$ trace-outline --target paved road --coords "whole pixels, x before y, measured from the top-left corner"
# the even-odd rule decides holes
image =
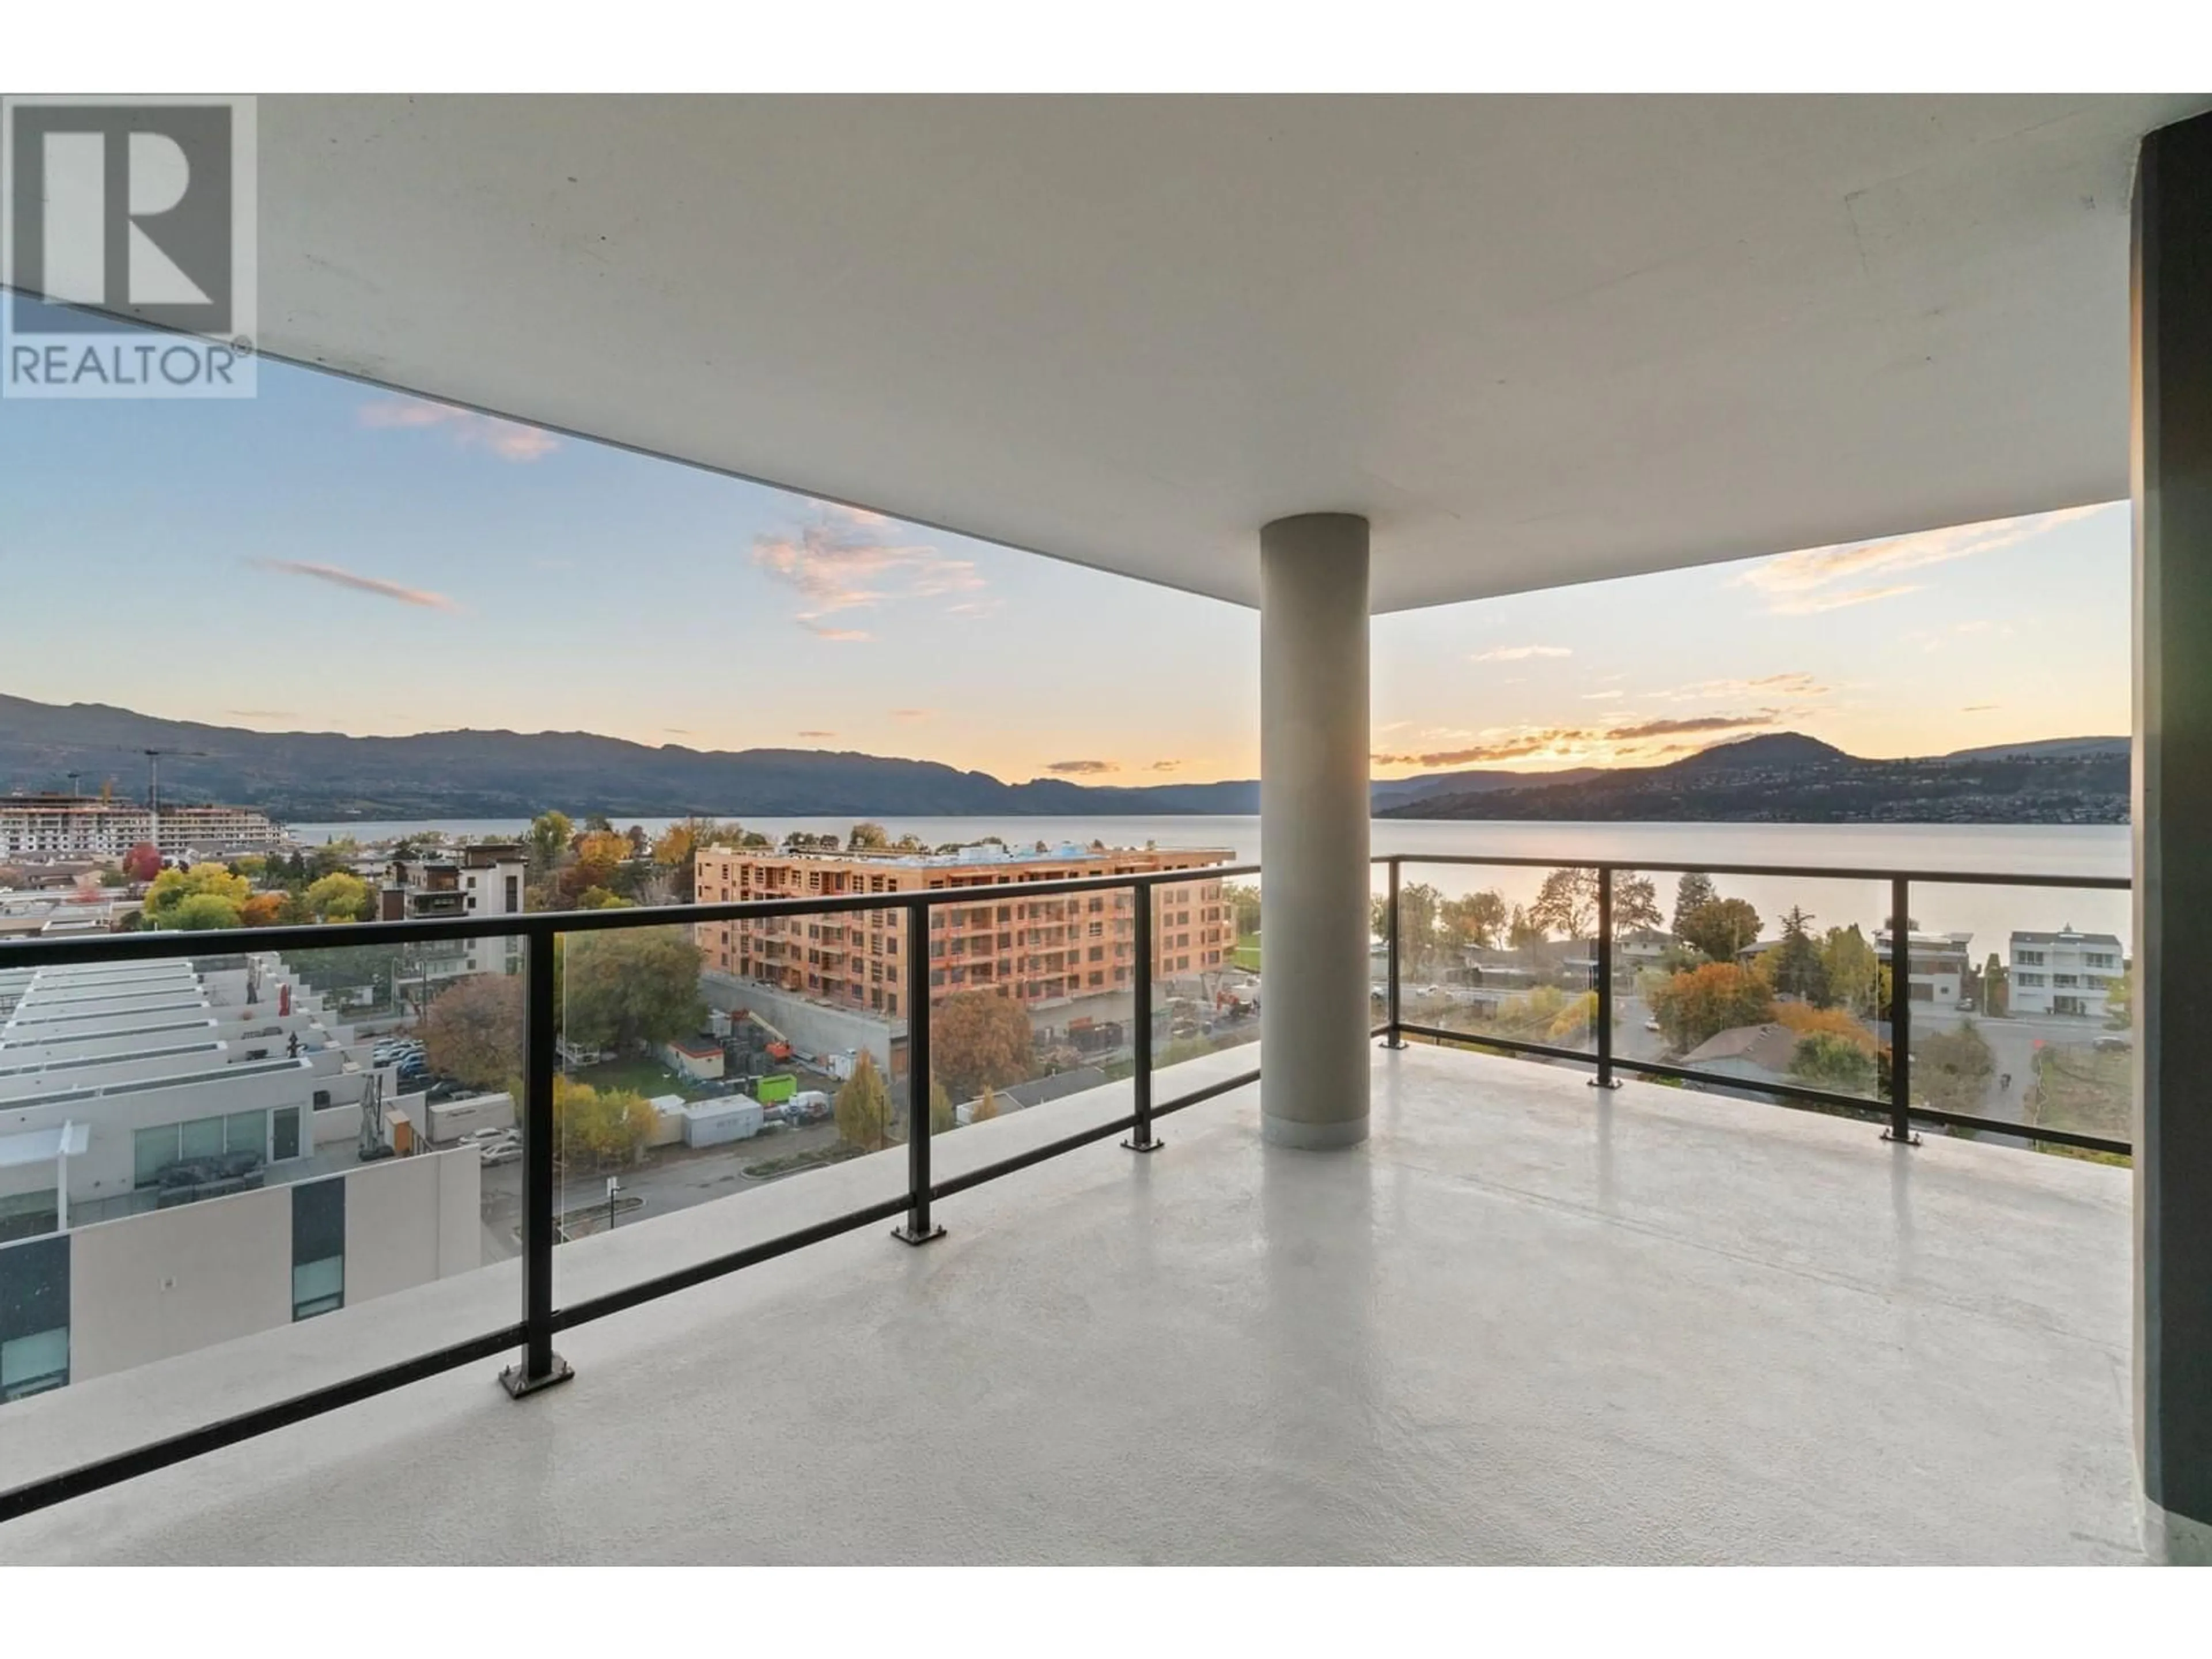
[[[732,1145],[694,1151],[679,1146],[654,1149],[646,1164],[619,1171],[571,1172],[562,1186],[560,1200],[564,1210],[580,1211],[605,1204],[606,1174],[617,1173],[624,1193],[642,1201],[636,1208],[623,1206],[617,1214],[617,1225],[726,1197],[769,1184],[742,1174],[746,1165],[832,1146],[839,1139],[833,1121],[799,1129],[769,1133]],[[501,1260],[520,1254],[518,1237],[522,1218],[522,1164],[520,1159],[482,1171],[482,1210],[487,1260]]]

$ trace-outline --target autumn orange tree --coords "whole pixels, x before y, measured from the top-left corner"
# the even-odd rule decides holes
[[[946,998],[933,1010],[930,1027],[932,1073],[959,1101],[974,1098],[987,1088],[1004,1088],[1036,1076],[1033,1034],[1026,1012],[1017,1000],[985,991],[959,993]]]
[[[443,991],[432,1002],[421,1026],[426,1061],[433,1072],[483,1090],[502,1087],[522,1069],[526,1018],[523,981],[517,975],[487,974],[469,976]]]
[[[1678,1051],[1692,1050],[1723,1030],[1768,1022],[1775,1018],[1776,1007],[1771,988],[1756,975],[1731,963],[1710,963],[1692,970],[1675,974],[1653,993],[1650,1005],[1669,1043]]]

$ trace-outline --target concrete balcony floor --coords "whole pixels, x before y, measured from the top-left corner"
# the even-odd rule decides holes
[[[1311,1154],[1261,1146],[1253,1088],[1167,1119],[1164,1152],[1139,1158],[1108,1140],[945,1203],[946,1238],[911,1251],[870,1229],[563,1336],[576,1381],[516,1405],[481,1371],[457,1372],[0,1528],[0,1559],[131,1562],[2120,1563],[2139,1560],[2129,1425],[2130,1180],[2126,1170],[1938,1138],[1911,1152],[1881,1144],[1872,1126],[1633,1083],[1601,1097],[1578,1072],[1419,1048],[1376,1057],[1374,1137],[1361,1151]],[[982,1156],[994,1132],[1063,1133],[1078,1115],[1067,1101],[949,1137],[942,1161]],[[615,1236],[651,1272],[653,1229],[796,1193],[799,1182]],[[154,1387],[155,1370],[88,1386]]]

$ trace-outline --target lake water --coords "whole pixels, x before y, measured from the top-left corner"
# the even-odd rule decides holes
[[[1528,857],[1565,863],[1601,858],[1650,866],[1662,905],[1670,919],[1675,873],[1659,866],[1751,864],[2123,878],[2131,874],[2131,831],[2124,825],[1875,825],[1596,823],[1383,819],[1370,826],[1374,854]],[[1925,931],[1973,933],[1975,954],[2003,953],[2010,931],[2074,928],[2115,933],[2132,949],[2127,892],[1926,884],[1913,888],[1912,918]],[[1171,817],[884,818],[894,837],[909,830],[931,845],[998,835],[1012,844],[1102,839],[1111,844],[1225,848],[1239,864],[1261,860],[1260,821],[1255,817]],[[1890,915],[1887,884],[1723,876],[1715,880],[1722,894],[1746,898],[1769,921],[1799,904],[1824,927],[1857,922],[1869,933]],[[469,836],[520,836],[527,826],[517,819],[290,825],[295,837],[312,843],[349,835],[364,841],[435,831]],[[1407,864],[1403,880],[1427,882],[1449,896],[1492,887],[1511,902],[1527,902],[1546,872],[1512,866],[1482,868]],[[852,817],[749,819],[745,826],[777,840],[793,830],[844,833]],[[634,819],[655,836],[676,819]]]

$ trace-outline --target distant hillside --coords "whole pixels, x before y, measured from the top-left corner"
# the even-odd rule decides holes
[[[2067,739],[1923,759],[1864,760],[1802,734],[1775,732],[1717,746],[1664,766],[1610,770],[1578,781],[1445,794],[1388,809],[1383,817],[1507,820],[1694,822],[2125,823],[2129,813],[2130,765],[2126,739]]]
[[[708,752],[674,744],[654,747],[587,733],[457,731],[394,738],[356,738],[332,732],[269,732],[160,719],[100,704],[51,705],[0,695],[0,792],[68,788],[70,773],[89,794],[112,776],[123,796],[143,799],[149,748],[159,749],[165,798],[251,805],[287,821],[526,817],[548,808],[627,817],[1251,815],[1259,811],[1260,784],[1253,781],[1117,787],[1041,779],[1018,784],[927,761],[788,748]],[[2124,821],[2128,799],[2126,738],[2060,739],[1923,761],[1862,761],[1804,734],[1775,732],[1715,747],[1665,767],[1534,775],[1477,769],[1375,783],[1375,810],[1387,817],[1788,820]]]

